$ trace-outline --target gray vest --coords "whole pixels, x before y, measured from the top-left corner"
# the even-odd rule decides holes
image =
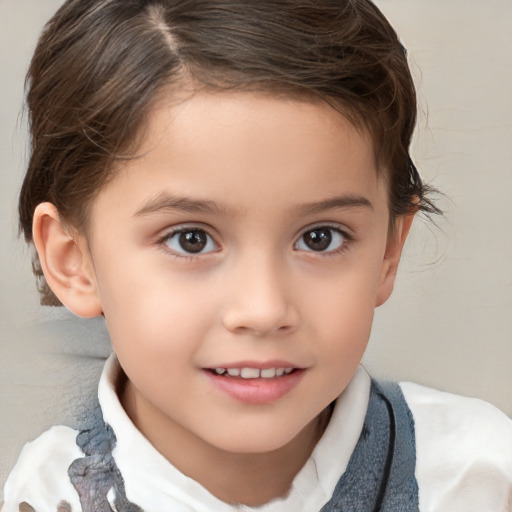
[[[399,386],[393,383],[379,383],[372,381],[369,404],[361,436],[351,457],[346,471],[341,477],[329,502],[322,508],[320,512],[418,512],[418,486],[414,475],[415,467],[415,440],[413,419]],[[106,493],[113,490],[116,509],[120,512],[143,512],[141,508],[127,500],[123,479],[112,455],[116,440],[113,430],[103,422],[101,411],[97,406],[90,429],[83,430],[77,437],[77,443],[86,456],[73,462],[68,471],[69,477],[80,497],[83,512],[112,512]]]

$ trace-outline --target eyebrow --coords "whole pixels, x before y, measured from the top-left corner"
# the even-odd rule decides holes
[[[162,194],[150,200],[141,208],[135,214],[136,218],[157,213],[165,213],[171,211],[179,211],[189,213],[197,213],[221,215],[231,215],[235,216],[238,212],[227,208],[214,202],[215,201],[194,199],[182,196]],[[373,209],[371,202],[365,197],[357,195],[343,195],[330,198],[317,202],[307,203],[296,207],[292,210],[294,214],[303,215],[314,214],[333,209],[362,208],[360,207]]]
[[[189,213],[199,213],[225,215],[229,212],[227,209],[210,200],[204,200],[194,199],[182,196],[162,194],[150,200],[140,209],[135,214],[136,217],[144,216],[159,213],[165,213],[171,211],[179,211]]]
[[[362,196],[348,194],[350,195],[343,195],[330,198],[318,202],[314,202],[301,205],[294,209],[296,213],[306,215],[320,213],[329,210],[336,209],[359,208],[368,208],[373,210],[373,205],[368,199]]]

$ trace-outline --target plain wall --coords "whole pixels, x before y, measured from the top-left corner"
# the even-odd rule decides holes
[[[457,393],[485,398],[512,416],[512,202],[509,198],[512,182],[512,1],[504,0],[379,0],[378,4],[396,27],[410,55],[410,60],[418,88],[420,115],[413,155],[424,178],[447,195],[439,200],[446,217],[437,220],[438,228],[419,218],[408,241],[393,298],[378,310],[365,364],[374,375],[414,381]],[[14,328],[35,322],[43,317],[31,273],[29,252],[17,238],[16,198],[26,163],[26,122],[21,114],[24,75],[38,34],[44,22],[60,4],[60,0],[0,0],[0,165],[2,180],[0,191],[0,331],[3,345],[18,344]],[[16,414],[2,407],[4,430],[2,440],[14,446],[2,462],[0,477],[4,477],[17,449],[16,444],[27,440],[40,427],[20,424],[15,430]],[[9,397],[8,404],[24,403],[21,397]],[[39,364],[27,354],[23,364]],[[3,361],[5,367],[23,363]],[[0,394],[11,392],[4,386]]]
[[[408,50],[418,89],[420,115],[413,155],[423,176],[447,196],[439,202],[447,214],[438,221],[439,229],[430,227],[424,222],[417,222],[407,245],[393,298],[377,314],[371,344],[366,358],[367,364],[374,372],[397,378],[411,380],[462,394],[484,398],[512,415],[512,203],[510,196],[512,189],[512,30],[512,2],[508,0],[380,0],[378,4],[394,24]]]

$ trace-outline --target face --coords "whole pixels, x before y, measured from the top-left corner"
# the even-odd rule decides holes
[[[140,158],[124,163],[115,179],[104,188],[93,202],[87,239],[92,275],[117,356],[129,380],[125,405],[137,426],[157,447],[172,435],[175,442],[200,443],[229,452],[257,453],[280,449],[299,435],[348,384],[359,363],[369,337],[374,308],[386,299],[391,287],[396,246],[388,235],[389,216],[386,186],[376,169],[370,139],[327,105],[274,98],[248,93],[199,93],[176,106],[160,106],[151,114]]]

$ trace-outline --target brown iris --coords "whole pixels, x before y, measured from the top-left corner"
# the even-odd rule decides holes
[[[183,250],[190,253],[198,253],[202,251],[206,246],[208,241],[207,236],[205,232],[201,230],[190,230],[188,231],[184,231],[179,234],[179,243]]]
[[[323,251],[327,249],[330,245],[332,241],[332,230],[329,228],[317,228],[304,233],[303,238],[304,242],[307,247],[314,251]]]

